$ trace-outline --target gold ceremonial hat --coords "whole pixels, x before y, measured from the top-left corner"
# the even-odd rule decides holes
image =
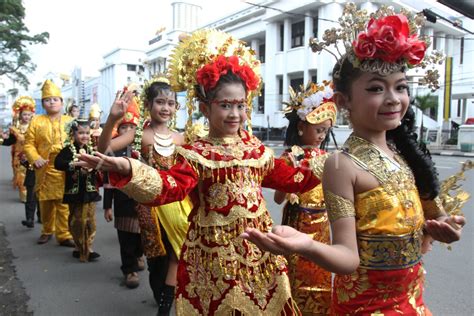
[[[96,118],[100,118],[101,112],[102,112],[100,108],[99,104],[95,103],[91,105],[89,115],[89,119]]]
[[[26,110],[26,111],[35,112],[35,109],[36,105],[34,99],[29,96],[19,96],[15,101],[12,107],[13,112],[16,114]]]
[[[47,79],[44,83],[41,90],[42,90],[42,99],[43,99],[51,97],[58,97],[62,98],[61,90],[60,90],[58,86],[54,84],[51,80]]]

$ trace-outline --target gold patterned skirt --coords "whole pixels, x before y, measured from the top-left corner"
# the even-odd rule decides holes
[[[199,214],[193,216],[182,251],[177,274],[178,282],[176,294],[176,313],[183,316],[196,315],[266,315],[270,316],[279,315],[299,315],[298,309],[291,297],[290,285],[287,275],[286,261],[283,257],[263,252],[252,243],[239,237],[246,227],[255,227],[263,231],[271,230],[272,220],[266,210],[255,218],[238,218],[229,224],[221,226],[200,226],[197,218]]]
[[[288,273],[290,281],[293,298],[297,304],[303,315],[329,315],[331,300],[331,273],[318,266],[309,260],[294,254],[287,258],[288,262]],[[306,234],[316,241],[326,244],[330,244],[330,226],[326,210],[300,207],[296,204],[287,203],[284,207],[282,225],[288,225]]]

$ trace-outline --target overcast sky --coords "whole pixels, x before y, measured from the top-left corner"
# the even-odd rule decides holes
[[[47,45],[38,45],[30,48],[32,60],[38,65],[35,73],[31,75],[30,82],[35,83],[43,80],[45,75],[50,72],[70,74],[76,65],[83,68],[83,75],[95,76],[102,65],[103,55],[118,47],[129,48],[146,49],[148,41],[153,38],[157,29],[164,25],[170,30],[172,12],[171,5],[171,0],[135,0],[129,1],[114,0],[22,0],[26,11],[25,23],[31,34],[47,31],[51,35]],[[225,0],[225,6],[222,5],[224,0],[197,0],[192,1],[202,7],[201,24],[210,22],[232,12],[246,7],[247,5],[238,0]]]

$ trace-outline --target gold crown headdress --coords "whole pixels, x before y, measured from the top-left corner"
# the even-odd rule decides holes
[[[191,130],[192,122],[192,115],[196,108],[195,106],[194,99],[199,93],[205,92],[206,88],[213,88],[217,83],[222,73],[227,73],[228,68],[235,71],[246,85],[247,91],[247,111],[249,132],[251,132],[251,122],[252,100],[254,97],[258,96],[261,84],[260,75],[260,62],[255,56],[255,52],[245,45],[245,43],[233,37],[229,34],[215,30],[199,30],[182,39],[182,41],[175,49],[171,57],[169,72],[170,76],[171,86],[174,91],[187,91],[187,99],[186,106],[188,110],[188,121],[186,125],[186,131]],[[195,90],[198,86],[199,91]]]
[[[323,81],[323,84],[319,85],[310,81],[306,86],[302,85],[300,86],[300,90],[295,92],[291,86],[289,87],[290,101],[282,103],[288,106],[284,110],[285,115],[288,119],[292,113],[296,113],[300,120],[305,121],[311,124],[318,124],[329,119],[331,120],[331,125],[335,124],[337,113],[337,109],[333,99],[333,94],[332,83],[328,81]]]
[[[51,81],[52,80],[46,79],[41,89],[42,91],[42,96],[41,98],[43,99],[51,97],[58,97],[62,98],[62,96],[60,88]]]
[[[354,3],[347,3],[344,8],[342,17],[339,18],[340,28],[332,28],[325,31],[321,41],[314,38],[310,38],[310,46],[313,52],[320,52],[325,50],[334,55],[341,65],[346,57],[354,66],[365,72],[377,73],[383,76],[408,68],[420,67],[424,69],[431,65],[433,69],[426,69],[424,78],[420,79],[419,84],[426,85],[434,91],[439,88],[439,72],[433,67],[437,64],[441,64],[444,58],[443,54],[435,50],[429,55],[424,55],[430,44],[429,37],[418,37],[419,29],[423,26],[425,19],[422,13],[414,14],[402,8],[398,14],[390,7],[383,5],[375,12],[369,15],[366,10],[358,10]],[[345,55],[339,51],[338,43],[343,43],[345,50]],[[339,56],[326,47],[334,45]],[[334,77],[338,78],[339,74],[335,72]]]
[[[19,96],[15,101],[12,107],[12,109],[15,115],[19,114],[21,112],[27,110],[25,111],[35,112],[36,104],[33,98],[29,96]]]
[[[100,118],[102,111],[98,103],[95,103],[91,105],[89,115],[89,119],[96,119]]]

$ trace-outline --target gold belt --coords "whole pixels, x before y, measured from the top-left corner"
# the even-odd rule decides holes
[[[359,267],[374,270],[390,270],[401,269],[413,266],[421,260],[421,254],[422,232],[418,231],[413,233],[398,236],[384,235],[371,235],[357,234],[360,263]]]

